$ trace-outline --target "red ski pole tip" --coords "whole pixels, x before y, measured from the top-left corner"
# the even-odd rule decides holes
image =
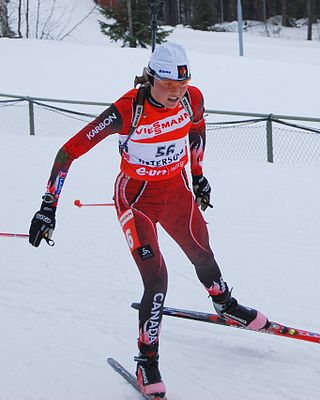
[[[81,207],[82,205],[79,199],[78,199],[74,201],[74,205],[78,207]]]

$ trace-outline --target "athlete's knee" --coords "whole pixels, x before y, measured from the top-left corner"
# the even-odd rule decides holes
[[[167,269],[163,258],[160,254],[157,256],[153,256],[146,259],[142,260],[139,254],[136,252],[134,256],[137,265],[139,270],[145,287],[149,287],[157,288],[153,290],[162,291],[166,291],[167,287],[167,280],[168,278],[167,273]]]

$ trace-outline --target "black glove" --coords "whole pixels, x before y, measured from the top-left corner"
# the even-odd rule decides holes
[[[212,208],[214,207],[210,204],[210,197],[211,189],[210,184],[209,184],[207,179],[202,175],[198,176],[192,176],[192,177],[193,190],[195,195],[195,200],[198,206],[201,207],[201,210],[204,211],[206,210],[208,206]]]
[[[56,206],[53,205],[55,199],[53,195],[47,193],[43,197],[43,201],[40,209],[34,216],[31,222],[29,233],[29,243],[37,248],[39,246],[42,239],[45,239],[50,246],[54,246],[54,241],[51,239],[56,222],[55,219]]]

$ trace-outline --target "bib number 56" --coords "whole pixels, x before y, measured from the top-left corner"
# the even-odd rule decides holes
[[[172,154],[174,154],[175,150],[175,144],[172,144],[168,146],[159,146],[157,147],[157,151],[155,155],[155,157],[159,157],[168,156]]]

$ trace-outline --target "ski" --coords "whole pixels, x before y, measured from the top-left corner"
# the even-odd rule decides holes
[[[265,333],[284,337],[306,341],[320,344],[320,333],[316,333],[306,330],[286,326],[277,322],[269,321],[268,327],[262,330],[255,330],[243,327],[241,324],[233,320],[219,316],[219,315],[183,309],[168,307],[164,307],[163,312],[164,315],[193,320],[206,322],[230,327],[253,331],[261,333]],[[130,307],[139,310],[140,306],[140,303],[132,303]]]
[[[167,398],[165,397],[160,397],[156,395],[148,395],[142,392],[139,386],[135,376],[131,373],[119,363],[119,362],[112,358],[108,358],[107,361],[111,367],[123,377],[125,378],[127,382],[139,392],[142,397],[143,398],[147,400],[167,400]]]

